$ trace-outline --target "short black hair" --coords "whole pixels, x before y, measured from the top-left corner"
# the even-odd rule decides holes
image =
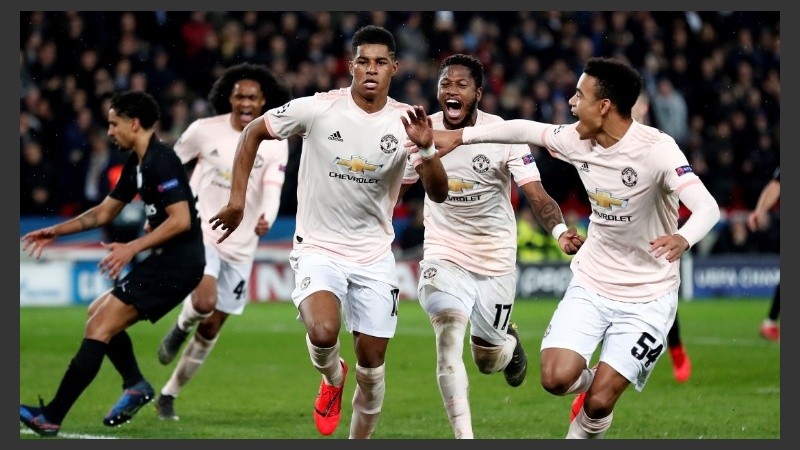
[[[354,56],[356,54],[358,46],[365,44],[379,44],[386,45],[388,48],[391,56],[393,59],[396,51],[396,46],[394,37],[391,32],[382,27],[374,25],[367,25],[355,31],[351,43],[351,48]]]
[[[244,63],[228,67],[219,78],[214,82],[207,98],[212,107],[217,114],[226,114],[231,112],[230,96],[236,83],[242,80],[252,80],[259,84],[266,101],[260,113],[263,114],[267,110],[284,104],[291,99],[291,94],[288,88],[274,73],[264,66],[250,63]]]
[[[464,54],[455,54],[450,56],[449,56],[442,61],[440,65],[439,76],[440,77],[447,67],[454,65],[460,65],[469,69],[471,78],[474,80],[476,88],[482,88],[484,77],[484,68],[480,60],[473,56]]]
[[[603,57],[594,57],[587,60],[584,70],[584,73],[597,79],[597,88],[595,94],[598,99],[608,98],[616,107],[618,112],[621,116],[629,118],[631,114],[631,110],[642,90],[644,82],[642,76],[632,67],[627,63],[618,59]]]
[[[117,93],[112,97],[110,107],[115,110],[117,115],[129,118],[130,119],[137,118],[144,129],[151,129],[160,118],[160,110],[157,102],[151,95],[145,92],[137,91],[125,91],[127,92]]]

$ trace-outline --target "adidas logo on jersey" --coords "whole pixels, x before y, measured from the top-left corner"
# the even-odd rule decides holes
[[[343,140],[339,131],[337,131],[333,133],[328,137],[328,140],[343,142]]]
[[[584,162],[580,167],[579,171],[589,172],[589,168],[588,163]]]
[[[209,156],[213,156],[215,157],[219,156],[219,153],[217,149],[213,149],[209,154]]]

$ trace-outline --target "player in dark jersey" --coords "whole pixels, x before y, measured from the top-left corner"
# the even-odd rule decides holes
[[[775,171],[772,179],[763,187],[755,208],[748,216],[748,227],[753,232],[763,229],[769,225],[768,213],[778,201],[780,197],[780,166]],[[780,282],[775,289],[768,313],[761,324],[760,331],[761,336],[766,339],[778,342],[780,341],[780,329],[778,321],[780,310]]]
[[[203,274],[205,259],[199,220],[185,170],[175,152],[156,138],[154,126],[160,115],[158,105],[149,94],[133,91],[115,95],[110,105],[108,135],[122,150],[131,152],[116,186],[100,204],[69,220],[25,234],[22,238],[23,250],[39,259],[44,248],[58,237],[100,227],[112,221],[138,193],[144,204],[150,232],[126,243],[117,242],[101,243],[108,253],[99,264],[100,271],[112,279],[116,279],[138,253],[149,250],[149,255],[118,280],[116,286],[93,301],[88,310],[88,317],[81,345],[62,378],[54,398],[46,405],[41,398],[39,407],[20,404],[20,421],[41,436],[53,436],[57,434],[67,413],[96,376],[106,355],[122,378],[123,395],[105,417],[103,423],[108,426],[117,426],[129,421],[140,408],[154,398],[154,390],[139,370],[127,328],[141,320],[157,321],[182,301],[198,284]]]

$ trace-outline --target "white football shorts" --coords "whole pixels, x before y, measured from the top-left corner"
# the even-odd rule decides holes
[[[516,286],[516,273],[499,276],[485,276],[468,271],[450,261],[438,259],[425,259],[420,262],[420,278],[418,284],[418,295],[420,303],[429,316],[446,309],[459,309],[470,318],[470,334],[481,338],[494,345],[501,345],[505,342],[507,329],[515,298]],[[430,299],[431,294],[438,291],[450,295],[444,296],[434,296],[435,300]]]
[[[217,302],[216,309],[231,315],[241,315],[248,301],[249,293],[249,284],[253,263],[252,259],[246,263],[233,264],[221,258],[215,246],[209,243],[204,243],[206,264],[203,274],[215,277],[217,281]]]
[[[566,348],[581,354],[586,360],[588,365],[598,345],[602,341],[599,360],[608,364],[633,384],[637,391],[641,391],[660,357],[668,352],[667,335],[675,319],[678,302],[677,290],[649,302],[635,303],[616,301],[591,292],[573,278],[544,333],[541,348]]]
[[[290,254],[290,264],[295,274],[295,287],[292,293],[292,301],[298,307],[303,300],[315,292],[323,290],[332,292],[340,300],[346,329],[350,332],[358,332],[375,337],[392,338],[396,332],[399,301],[399,292],[395,259],[391,252],[378,262],[363,266],[333,258],[322,254],[293,250]]]

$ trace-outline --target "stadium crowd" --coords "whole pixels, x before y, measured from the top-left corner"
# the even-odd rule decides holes
[[[575,122],[567,104],[585,62],[591,56],[616,56],[627,60],[643,74],[651,104],[649,122],[674,138],[724,211],[718,246],[700,246],[708,251],[779,253],[779,225],[777,213],[766,230],[747,232],[743,217],[755,207],[759,194],[779,165],[780,129],[780,13],[774,12],[647,12],[480,12],[458,11],[416,12],[270,12],[143,11],[131,12],[20,12],[20,79],[21,217],[70,216],[102,201],[114,181],[108,171],[119,164],[121,156],[105,139],[107,107],[113,93],[129,89],[147,91],[159,102],[163,116],[156,133],[171,145],[195,119],[214,114],[206,97],[214,80],[229,66],[243,62],[264,64],[285,81],[295,98],[350,85],[347,61],[351,36],[363,24],[377,24],[396,35],[400,68],[389,96],[403,102],[422,105],[434,113],[438,65],[446,57],[458,52],[478,56],[488,73],[480,109],[507,119],[522,118],[551,123]],[[564,210],[588,216],[588,202],[574,169],[540,149],[535,155],[546,189]],[[293,137],[279,215],[293,216],[296,211],[296,175],[301,141]],[[408,197],[396,208],[398,217],[410,213]],[[407,197],[421,196],[421,191],[410,190]]]

